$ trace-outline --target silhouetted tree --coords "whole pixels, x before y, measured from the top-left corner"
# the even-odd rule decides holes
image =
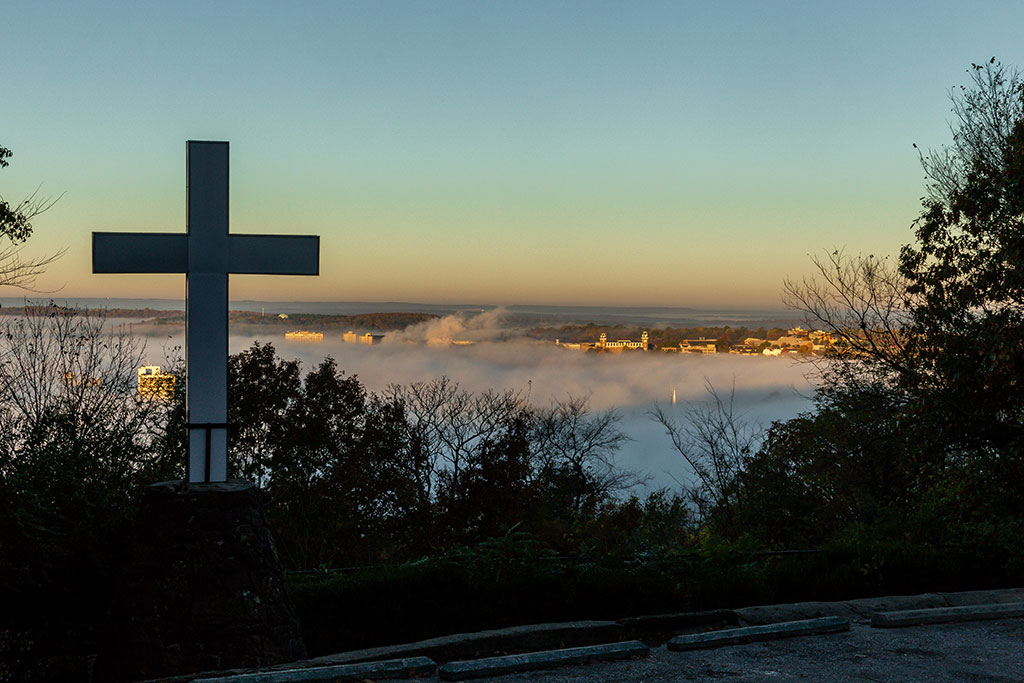
[[[45,619],[56,603],[67,601],[66,610],[102,610],[116,556],[120,552],[140,484],[164,475],[164,462],[153,446],[166,407],[158,400],[137,396],[135,384],[142,348],[124,329],[105,330],[103,317],[53,305],[29,309],[25,315],[0,321],[0,574],[0,598],[6,606],[5,615]]]
[[[916,243],[903,248],[899,264],[910,293],[921,300],[913,309],[914,334],[918,335],[922,382],[930,403],[944,413],[932,426],[942,431],[951,449],[965,449],[985,459],[992,466],[1017,479],[1024,439],[1024,182],[1024,81],[1018,72],[993,61],[970,68],[971,84],[953,93],[953,145],[921,154],[929,183],[922,214],[915,225]]]
[[[614,409],[595,414],[589,411],[587,398],[570,396],[536,412],[534,438],[536,442],[535,469],[549,497],[565,500],[568,510],[575,514],[591,514],[610,496],[623,492],[645,481],[643,477],[631,470],[617,466],[613,459],[617,451],[630,438],[617,427],[621,417]]]
[[[518,411],[508,417],[499,429],[478,443],[468,458],[461,476],[457,481],[442,471],[440,479],[440,498],[445,507],[443,521],[445,531],[464,543],[476,543],[491,537],[502,536],[523,523],[533,521],[537,496],[531,464],[530,415],[524,411]],[[527,523],[528,529],[534,525]]]
[[[948,527],[980,520],[989,525],[1018,513],[1024,470],[1024,215],[1024,82],[1018,73],[993,61],[970,68],[970,84],[953,92],[952,146],[920,153],[928,181],[922,212],[915,224],[915,243],[903,247],[896,265],[874,257],[849,257],[837,252],[817,261],[818,277],[786,285],[789,303],[841,339],[836,352],[824,361],[815,413],[774,428],[740,479],[739,493],[760,502],[750,509],[776,510],[775,519],[786,519],[779,506],[788,501],[801,534],[818,534],[895,515],[906,520],[905,531],[927,518],[946,520],[931,526],[933,534],[948,534]],[[786,525],[771,522],[769,512],[757,523],[777,538]]]
[[[411,429],[419,441],[422,451],[429,463],[435,479],[443,476],[451,483],[445,490],[451,495],[458,495],[462,489],[460,481],[463,472],[474,453],[485,442],[498,439],[508,423],[524,406],[520,393],[512,390],[500,391],[489,390],[476,394],[460,388],[458,384],[446,376],[424,383],[416,383],[406,386],[393,385],[384,392],[385,398],[402,404]]]
[[[674,449],[686,462],[696,477],[696,485],[682,485],[703,521],[707,522],[714,516],[716,529],[728,535],[740,534],[743,524],[744,499],[734,482],[746,466],[761,440],[761,432],[736,412],[734,385],[727,399],[721,396],[710,382],[705,382],[709,401],[689,406],[682,421],[672,417],[658,404],[650,415],[665,429]]]
[[[33,232],[32,220],[53,206],[59,198],[39,197],[38,190],[16,204],[11,205],[0,194],[0,238],[5,238],[11,243],[4,245],[0,241],[0,286],[9,286],[24,289],[32,289],[36,279],[48,265],[60,257],[66,250],[59,250],[48,256],[38,258],[26,259],[21,256],[22,245]],[[12,156],[12,151],[0,145],[0,169],[9,166],[7,159]]]

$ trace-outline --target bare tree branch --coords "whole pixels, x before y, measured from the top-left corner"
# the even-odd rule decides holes
[[[651,417],[665,428],[674,448],[684,459],[697,477],[698,485],[688,487],[687,491],[705,522],[715,510],[725,515],[734,529],[739,529],[742,517],[741,502],[734,481],[763,439],[762,430],[744,420],[743,415],[736,412],[734,382],[727,399],[721,396],[709,380],[704,381],[709,398],[706,402],[690,405],[682,421],[672,417],[658,403],[650,413]]]
[[[790,308],[803,313],[808,326],[828,331],[836,342],[832,352],[822,364],[816,359],[812,359],[823,373],[836,371],[843,365],[842,371],[856,373],[867,365],[884,373],[905,375],[911,371],[913,354],[912,314],[916,300],[907,292],[908,284],[895,265],[887,258],[879,258],[872,255],[851,257],[838,249],[824,255],[811,257],[817,271],[816,275],[797,281],[787,279],[784,283],[784,303]]]
[[[614,461],[614,454],[630,438],[617,427],[622,418],[615,410],[593,413],[588,410],[589,398],[571,396],[535,411],[536,469],[542,473],[567,472],[579,485],[574,494],[574,506],[578,511],[583,508],[587,497],[598,499],[621,492],[645,482],[647,478],[634,471],[619,467]]]
[[[74,438],[82,442],[103,443],[109,439],[111,429],[116,429],[119,438],[130,439],[141,447],[151,442],[159,430],[160,417],[165,407],[157,401],[137,394],[135,383],[143,351],[141,343],[122,328],[106,329],[104,316],[51,305],[45,306],[26,305],[24,315],[5,318],[0,324],[0,414],[4,427],[0,437],[6,451],[18,452],[29,438],[50,438],[45,432],[55,416],[62,416],[64,428],[73,430]],[[103,449],[113,456],[124,457],[125,451]],[[131,469],[128,463],[109,463]]]

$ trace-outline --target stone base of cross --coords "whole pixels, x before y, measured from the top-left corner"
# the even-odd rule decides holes
[[[227,440],[228,274],[319,275],[319,236],[252,235],[229,234],[228,210],[229,162],[228,142],[188,141],[187,146],[187,233],[93,233],[93,273],[184,273],[186,277],[186,397],[188,430],[188,482],[222,482],[227,480]]]

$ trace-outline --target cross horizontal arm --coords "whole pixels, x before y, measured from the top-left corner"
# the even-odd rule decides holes
[[[319,236],[265,235],[229,235],[228,264],[228,272],[242,274],[315,275],[319,275]]]
[[[188,248],[187,233],[124,233],[94,232],[92,243],[92,260],[94,273],[185,273],[188,269]]]

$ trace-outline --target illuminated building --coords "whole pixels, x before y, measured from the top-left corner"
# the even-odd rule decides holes
[[[173,374],[161,372],[161,366],[144,366],[138,369],[138,395],[165,400],[169,400],[174,395],[176,378]]]
[[[562,343],[558,340],[556,340],[556,345],[560,346],[566,349],[580,351],[586,351],[590,349],[594,344],[588,342],[570,343],[571,342]]]
[[[312,332],[304,330],[299,331],[292,331],[286,332],[285,336],[286,340],[304,342],[318,343],[323,341],[324,336],[322,332]]]
[[[680,352],[685,353],[708,354],[713,354],[717,353],[716,341],[703,338],[693,340],[684,340],[679,344],[680,348]]]
[[[358,336],[354,331],[350,330],[341,337],[345,343],[356,343],[372,345],[381,343],[385,335],[379,334],[373,334],[368,332]]]
[[[607,341],[607,334],[602,332],[596,347],[600,350],[617,352],[627,349],[641,350],[645,351],[649,350],[649,336],[647,331],[644,331],[640,341],[633,341],[628,339],[612,341]]]

